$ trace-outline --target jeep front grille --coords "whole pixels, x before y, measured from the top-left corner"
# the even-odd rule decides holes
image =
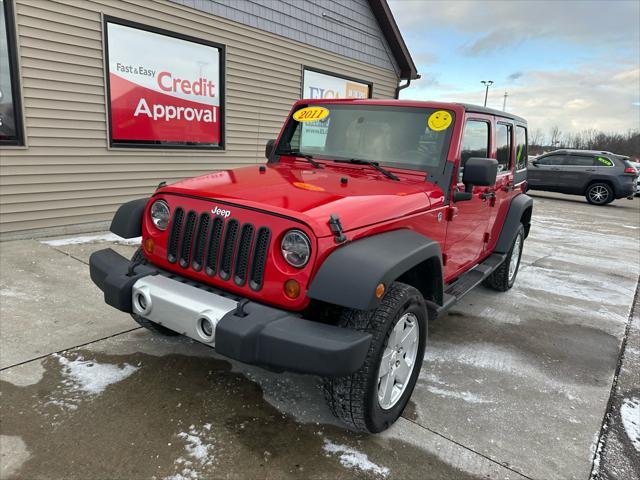
[[[242,224],[236,219],[225,220],[219,216],[212,216],[208,213],[197,214],[194,210],[185,214],[184,208],[177,207],[173,213],[167,247],[167,258],[170,263],[177,263],[183,269],[190,268],[198,272],[204,269],[204,273],[210,277],[217,277],[225,281],[232,279],[237,286],[244,286],[247,282],[252,290],[260,290],[263,284],[265,267],[271,236],[270,230],[266,227],[255,228],[250,222]]]

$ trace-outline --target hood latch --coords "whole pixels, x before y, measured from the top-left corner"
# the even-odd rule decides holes
[[[338,244],[345,242],[347,240],[344,234],[340,219],[335,213],[330,215],[329,223],[330,229],[333,234],[335,238],[335,242]]]

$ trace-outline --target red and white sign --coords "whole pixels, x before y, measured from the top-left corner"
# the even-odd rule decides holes
[[[207,45],[114,23],[107,22],[108,55],[109,63],[111,139],[114,144],[151,143],[202,144],[215,147],[221,145],[221,81],[220,77],[221,49]]]

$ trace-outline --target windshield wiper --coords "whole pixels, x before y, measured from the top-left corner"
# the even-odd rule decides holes
[[[378,162],[360,159],[352,159],[346,160],[338,159],[334,162],[341,163],[348,163],[360,165],[367,165],[372,167],[387,177],[395,181],[399,181],[399,178],[391,172],[387,170],[380,166]]]
[[[316,168],[323,168],[323,166],[319,163],[313,159],[313,156],[309,154],[305,154],[299,151],[293,150],[287,150],[289,151],[284,151],[278,152],[278,154],[285,155],[289,155],[303,158],[306,160]]]

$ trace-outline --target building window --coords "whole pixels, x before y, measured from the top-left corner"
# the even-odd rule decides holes
[[[224,149],[224,46],[106,16],[104,28],[105,34],[110,146],[115,147],[139,147]]]
[[[0,145],[24,145],[24,139],[17,62],[16,36],[12,0],[0,0]]]
[[[356,98],[362,99],[371,98],[373,83],[338,75],[328,72],[307,67],[303,67],[303,80],[301,98],[308,99]]]
[[[496,158],[498,162],[498,172],[503,172],[510,169],[512,148],[512,127],[506,124],[498,123],[496,126]]]

